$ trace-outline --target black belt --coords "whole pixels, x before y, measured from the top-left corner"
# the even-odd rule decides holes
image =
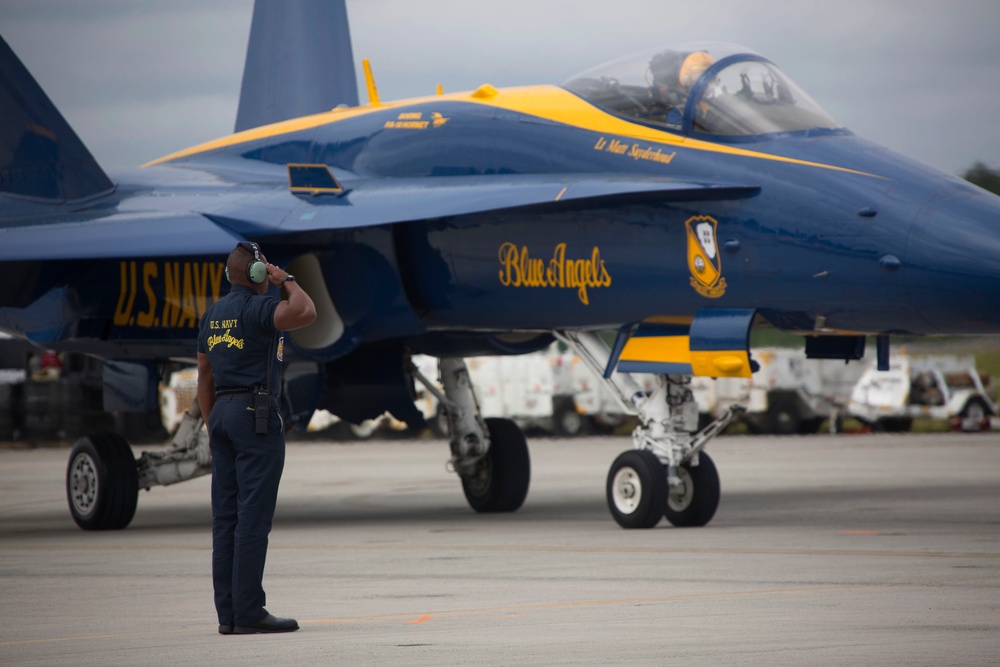
[[[215,393],[216,398],[227,395],[236,394],[245,394],[252,393],[255,389],[252,387],[228,387],[217,389]]]
[[[216,392],[216,399],[220,400],[239,401],[253,404],[255,400],[254,392],[254,388],[224,388]],[[273,407],[279,405],[277,397],[271,396],[268,400]]]

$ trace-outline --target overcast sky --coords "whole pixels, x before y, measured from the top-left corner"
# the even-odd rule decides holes
[[[486,82],[499,86],[557,83],[592,66],[639,50],[693,40],[731,41],[749,47],[774,61],[838,120],[858,134],[948,172],[958,174],[977,160],[1000,168],[1000,1],[996,0],[614,0],[347,0],[355,59],[370,58],[383,102],[432,93],[439,82],[447,92],[471,90]],[[233,131],[253,0],[0,0],[0,31],[102,164],[110,168],[131,166]]]

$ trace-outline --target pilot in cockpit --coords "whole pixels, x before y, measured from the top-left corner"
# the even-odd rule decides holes
[[[665,113],[665,121],[668,125],[680,127],[687,98],[691,88],[705,70],[713,64],[713,60],[706,51],[698,51],[686,54],[674,51],[665,51],[654,55],[649,64],[649,74],[651,78],[650,94]]]

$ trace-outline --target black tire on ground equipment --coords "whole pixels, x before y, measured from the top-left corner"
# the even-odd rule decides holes
[[[886,417],[877,420],[873,425],[873,430],[879,432],[909,432],[912,427],[912,418],[906,417]]]
[[[981,398],[973,397],[966,404],[960,414],[962,431],[967,432],[975,432],[983,430],[988,421],[990,415],[990,411],[986,404]]]
[[[802,419],[799,426],[798,431],[799,434],[806,435],[816,434],[819,430],[824,421],[824,417],[812,417],[810,418]]]
[[[564,437],[575,437],[589,433],[590,421],[588,416],[581,414],[577,411],[575,401],[571,397],[554,401],[552,421],[554,435]]]
[[[778,398],[770,402],[767,412],[767,421],[770,432],[774,434],[789,435],[798,433],[802,420],[798,407],[793,400]]]

